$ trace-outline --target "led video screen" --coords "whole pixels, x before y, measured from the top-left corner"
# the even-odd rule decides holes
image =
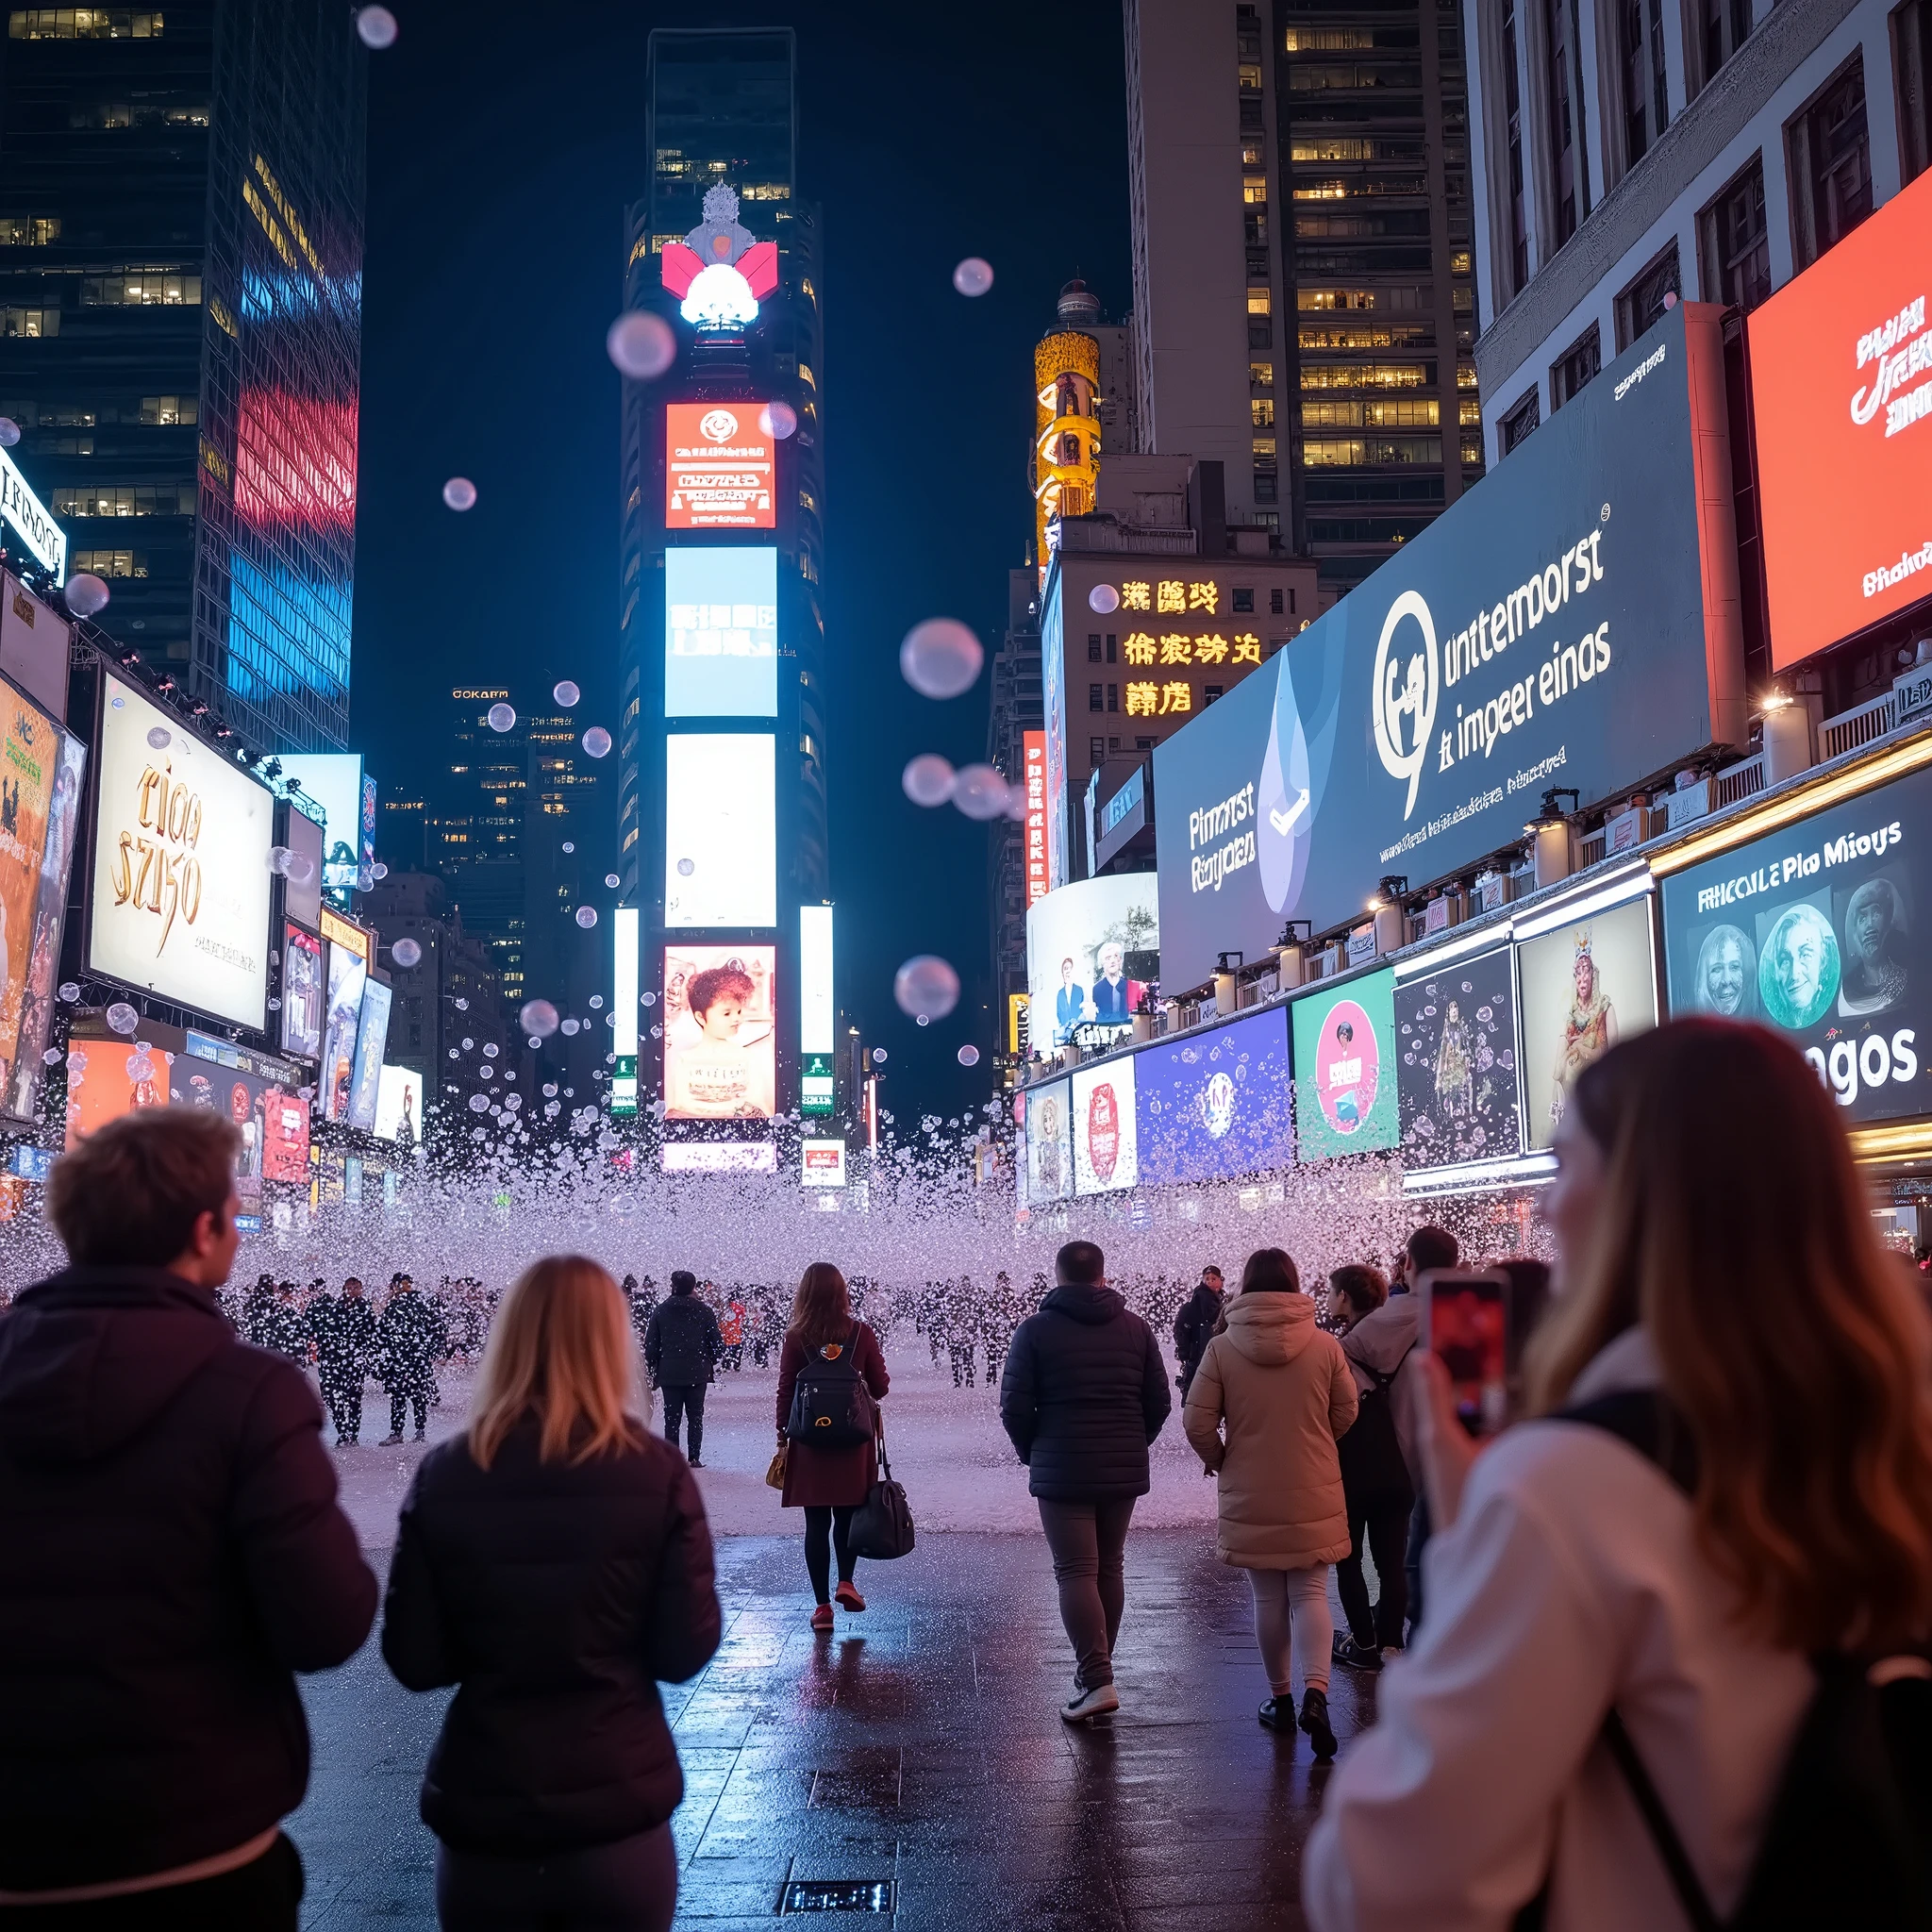
[[[1045,1043],[1049,1020],[1052,1044],[1058,1046],[1083,1037],[1082,1028],[1111,1028],[1107,1038],[1124,1038],[1131,1028],[1133,1012],[1147,990],[1144,982],[1127,976],[1128,956],[1143,958],[1158,951],[1158,877],[1144,873],[1102,875],[1059,887],[1029,906],[1026,915],[1029,1009],[1035,1039]]]
[[[661,1168],[666,1174],[776,1174],[776,1146],[772,1141],[681,1141],[665,1142],[661,1148]]]
[[[666,529],[774,528],[774,438],[758,425],[763,404],[757,400],[725,404],[697,402],[666,404],[664,414],[666,441]]]
[[[669,718],[775,716],[777,690],[777,552],[770,547],[668,548],[665,555],[665,715]]]
[[[392,999],[392,988],[374,978],[365,979],[352,1069],[349,1101],[345,1117],[348,1125],[366,1132],[374,1129],[377,1108],[382,1058],[386,1047]]]
[[[1287,1008],[1278,1006],[1221,1027],[1144,1048],[1134,1056],[1139,1113],[1139,1169],[1141,1181],[1151,1184],[1236,1179],[1257,1172],[1289,1168],[1293,1158],[1292,1099]]]
[[[374,853],[364,851],[362,759],[358,753],[315,754],[278,752],[284,780],[294,779],[308,801],[321,807],[325,814],[323,884],[333,891],[353,889],[359,868]]]
[[[1065,1078],[1028,1090],[1026,1117],[1027,1200],[1036,1206],[1066,1199],[1074,1193],[1074,1151],[1071,1125],[1071,1084]]]
[[[775,1113],[774,946],[671,945],[665,950],[663,1020],[665,1118],[673,1120],[770,1118]]]
[[[1305,1160],[1391,1149],[1397,1143],[1399,1124],[1394,1059],[1393,974],[1386,967],[1336,990],[1306,995],[1291,1005],[1298,1146]]]
[[[362,957],[337,939],[327,942],[326,1013],[323,1059],[318,1091],[323,1118],[337,1123],[347,1122],[353,1095],[356,1042],[360,1025],[363,994],[367,985],[367,966]]]
[[[1507,944],[1475,957],[1456,959],[1396,985],[1394,1000],[1401,1143],[1407,1167],[1418,1171],[1521,1154],[1521,1112],[1511,950]]]
[[[322,942],[287,921],[283,931],[280,1043],[283,1050],[312,1061],[321,1058],[326,1002]]]
[[[1072,1076],[1072,1124],[1074,1152],[1074,1183],[1076,1194],[1093,1194],[1131,1188],[1138,1184],[1138,1120],[1135,1091],[1136,1056],[1124,1055],[1103,1065],[1076,1070]]]
[[[392,1141],[407,1149],[421,1142],[425,1084],[422,1074],[413,1069],[387,1063],[381,1067],[374,1134],[376,1138]]]
[[[768,733],[752,734],[674,734],[665,739],[666,801],[665,925],[673,929],[769,927],[776,921],[775,788],[774,739]]]

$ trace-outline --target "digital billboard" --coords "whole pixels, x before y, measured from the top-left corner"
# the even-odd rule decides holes
[[[71,626],[58,611],[25,588],[11,573],[0,572],[0,671],[56,719],[64,723],[66,717]]]
[[[1392,971],[1384,967],[1336,989],[1305,995],[1291,1003],[1297,1144],[1302,1160],[1392,1149],[1399,1138]]]
[[[762,401],[725,403],[675,402],[665,405],[666,463],[665,529],[774,528],[774,438],[758,425]]]
[[[776,1146],[772,1141],[671,1141],[661,1146],[661,1169],[668,1174],[776,1174]]]
[[[341,940],[331,939],[326,945],[326,1004],[323,1057],[317,1096],[324,1120],[335,1123],[346,1123],[353,1097],[356,1044],[360,1025],[363,994],[368,983],[366,959]]]
[[[1718,308],[1682,302],[1499,465],[1283,650],[1154,750],[1164,990],[1177,992],[1206,982],[1223,950],[1261,958],[1293,918],[1324,932],[1357,915],[1382,876],[1400,874],[1416,889],[1519,842],[1547,787],[1575,788],[1587,807],[1714,743],[1743,744],[1747,726]]]
[[[1027,1202],[1037,1206],[1066,1199],[1074,1193],[1074,1154],[1071,1123],[1071,1084],[1063,1078],[1027,1090],[1025,1133]]]
[[[770,945],[717,946],[674,944],[665,948],[663,1019],[665,1119],[674,1120],[771,1118],[776,1111],[774,999],[775,948]]]
[[[1926,479],[1932,473],[1932,316],[1926,305],[1932,259],[1932,174],[1923,174],[1749,315],[1746,324],[1772,661],[1780,670],[1932,594],[1932,529]]]
[[[313,932],[319,929],[322,914],[323,876],[327,836],[324,827],[304,812],[290,805],[283,809],[282,841],[299,862],[283,878],[283,913]]]
[[[354,1052],[348,1105],[343,1118],[349,1126],[367,1132],[374,1128],[377,1108],[381,1067],[386,1047],[392,999],[392,988],[372,977],[365,977],[360,1016]]]
[[[665,716],[670,717],[774,717],[777,693],[777,551],[771,546],[714,546],[699,548],[671,547],[665,552]]]
[[[321,1058],[326,1006],[326,989],[324,975],[322,941],[285,920],[283,931],[280,1026],[280,1045],[284,1051],[312,1061]]]
[[[665,739],[666,786],[665,924],[669,928],[770,927],[776,920],[775,786],[774,740],[769,733],[750,734],[672,734]]]
[[[200,1012],[258,1030],[264,1024],[270,938],[270,888],[275,801],[267,788],[112,675],[105,675],[97,762],[96,811],[88,962],[91,971]]]
[[[420,1144],[422,1138],[425,1082],[421,1074],[412,1069],[386,1062],[381,1068],[374,1132],[375,1137],[408,1148]]]
[[[285,782],[295,779],[303,795],[323,808],[325,818],[323,884],[334,892],[354,890],[360,867],[374,857],[373,847],[365,854],[363,835],[363,765],[359,753],[323,754],[277,752]]]
[[[1506,942],[1492,950],[1446,961],[1431,971],[1424,961],[1412,977],[1406,969],[1393,995],[1401,1144],[1406,1169],[1421,1170],[1518,1156],[1522,1152],[1516,1020],[1511,948]]]
[[[1223,1026],[1155,1043],[1134,1055],[1139,1119],[1138,1158],[1141,1181],[1153,1184],[1236,1179],[1259,1171],[1287,1169],[1293,1159],[1292,1103],[1288,1008],[1276,1005]]]
[[[1587,897],[1554,928],[1518,943],[1518,974],[1521,1003],[1524,1145],[1531,1150],[1548,1149],[1566,1109],[1570,1089],[1582,1069],[1619,1040],[1651,1028],[1657,1018],[1650,901],[1647,895],[1602,911],[1590,911]]]
[[[843,1188],[847,1181],[847,1145],[842,1138],[801,1141],[801,1185],[809,1188]]]
[[[1074,1041],[1082,1026],[1106,1026],[1124,1037],[1146,985],[1127,973],[1128,956],[1158,952],[1159,941],[1158,879],[1151,872],[1104,875],[1060,887],[1033,903],[1025,912],[1030,1016],[1034,1044],[1058,1046]]]
[[[1139,1179],[1134,1055],[1126,1054],[1099,1065],[1078,1068],[1071,1074],[1071,1120],[1074,1162],[1074,1191],[1082,1195],[1112,1191],[1134,1187]]]
[[[1932,770],[1923,769],[1842,804],[1832,806],[1664,877],[1662,906],[1669,1010],[1674,1014],[1703,1012],[1768,1024],[1801,1048],[1853,1124],[1932,1113],[1932,1055],[1919,1040],[1921,1009],[1932,1020]]]

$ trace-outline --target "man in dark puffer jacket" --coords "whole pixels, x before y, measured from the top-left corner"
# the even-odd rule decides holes
[[[1074,1693],[1060,1714],[1075,1724],[1119,1708],[1111,1660],[1124,1607],[1124,1550],[1135,1500],[1150,1489],[1148,1448],[1169,1416],[1172,1401],[1162,1357],[1151,1330],[1105,1282],[1103,1252],[1091,1242],[1074,1241],[1057,1254],[1058,1286],[1013,1337],[1001,1385],[1000,1418],[1028,1473],[1054,1559],[1062,1620],[1077,1657]]]
[[[335,1667],[356,1653],[373,1624],[377,1587],[339,1507],[316,1395],[292,1361],[238,1341],[213,1300],[236,1257],[235,1127],[213,1112],[144,1108],[105,1125],[55,1165],[47,1209],[73,1265],[24,1292],[0,1327],[0,1908],[31,1904],[36,1925],[72,1914],[91,1928],[193,1925],[201,1932],[294,1932],[302,1886],[301,1862],[277,1825],[304,1797],[308,1737],[291,1673]]]

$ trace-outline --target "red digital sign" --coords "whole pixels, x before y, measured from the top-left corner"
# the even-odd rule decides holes
[[[1781,670],[1932,594],[1932,173],[1910,185],[1749,317],[1748,331],[1773,666]]]
[[[771,529],[774,527],[774,438],[758,423],[764,405],[752,401],[728,403],[673,403],[666,406],[666,528],[679,530],[720,528]]]

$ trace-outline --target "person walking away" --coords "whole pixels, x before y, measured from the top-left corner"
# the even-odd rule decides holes
[[[308,1777],[308,1733],[293,1674],[335,1668],[355,1654],[374,1623],[377,1588],[341,1507],[314,1390],[286,1357],[242,1343],[214,1306],[236,1255],[238,1130],[216,1113],[175,1108],[138,1110],[100,1126],[53,1166],[46,1215],[69,1252],[67,1268],[22,1291],[0,1329],[0,1924],[112,1932],[195,1926],[213,1932],[295,1932],[302,1889],[301,1860],[279,1823],[301,1803]]]
[[[803,1382],[815,1399],[806,1404],[822,1414],[857,1413],[867,1407],[856,1398],[861,1387],[874,1406],[888,1393],[890,1380],[876,1333],[852,1312],[846,1280],[833,1263],[810,1263],[801,1278],[779,1356],[775,1413],[778,1442],[786,1454],[780,1505],[805,1510],[805,1556],[815,1601],[810,1625],[815,1632],[830,1631],[834,1624],[833,1600],[852,1614],[867,1607],[855,1583],[855,1559],[849,1546],[850,1521],[878,1477],[874,1435],[836,1447],[821,1447],[790,1434],[795,1397]],[[834,1554],[839,1573],[836,1592],[829,1586]]]
[[[1076,1658],[1074,1695],[1060,1707],[1063,1720],[1079,1724],[1120,1708],[1112,1662],[1124,1610],[1124,1545],[1136,1500],[1151,1488],[1148,1451],[1171,1413],[1172,1401],[1161,1354],[1149,1327],[1106,1282],[1104,1253],[1092,1242],[1078,1240],[1061,1246],[1055,1259],[1058,1284],[1015,1333],[1000,1388],[1000,1420],[1028,1474],[1053,1559],[1060,1616]]]
[[[358,1445],[368,1365],[376,1345],[377,1321],[358,1277],[346,1277],[340,1296],[321,1295],[308,1308],[308,1335],[314,1347],[322,1395],[336,1431],[338,1447]]]
[[[509,1288],[480,1369],[469,1427],[425,1457],[403,1506],[385,1607],[382,1654],[399,1681],[412,1690],[457,1687],[423,1779],[421,1816],[437,1837],[436,1904],[444,1932],[535,1927],[666,1932],[676,1902],[676,1858],[669,1825],[684,1783],[657,1684],[690,1680],[716,1653],[722,1632],[711,1541],[698,1488],[681,1457],[647,1428],[639,1409],[638,1357],[620,1288],[595,1261],[565,1255],[537,1262]]]
[[[428,1302],[415,1291],[411,1276],[401,1273],[392,1277],[391,1294],[376,1325],[378,1373],[390,1398],[390,1433],[381,1446],[391,1446],[404,1441],[404,1426],[413,1407],[415,1441],[425,1441],[427,1414],[434,1384],[434,1362],[440,1342],[440,1324]]]
[[[1525,1906],[1553,1932],[1705,1924],[1925,1924],[1924,1814],[1897,1818],[1904,1780],[1879,1785],[1890,1719],[1871,1705],[1924,1694],[1932,1608],[1932,1323],[1880,1249],[1839,1108],[1794,1048],[1766,1029],[1697,1017],[1622,1041],[1579,1074],[1555,1141],[1557,1171],[1539,1202],[1556,1240],[1553,1301],[1524,1357],[1526,1420],[1474,1454],[1438,1361],[1424,1357],[1421,1450],[1436,1531],[1424,1556],[1430,1613],[1379,1689],[1379,1719],[1336,1773],[1303,1864],[1305,1909],[1317,1932],[1507,1924]],[[1841,1779],[1849,1713],[1865,1742],[1856,1790]],[[1687,1093],[1724,1096],[1724,1132],[1707,1108],[1684,1106]]]
[[[720,1324],[722,1356],[723,1365],[727,1372],[741,1372],[745,1333],[745,1307],[736,1291],[726,1298],[724,1314]]]
[[[1357,1392],[1338,1341],[1317,1326],[1315,1304],[1301,1292],[1297,1268],[1283,1249],[1265,1248],[1249,1256],[1239,1295],[1225,1304],[1225,1329],[1208,1340],[1190,1386],[1182,1419],[1188,1439],[1218,1483],[1217,1553],[1223,1561],[1246,1571],[1253,1599],[1256,1634],[1272,1691],[1258,1710],[1259,1723],[1273,1730],[1307,1732],[1319,1759],[1332,1758],[1338,1748],[1327,1707],[1333,1628],[1327,1595],[1329,1566],[1349,1555],[1349,1536],[1337,1443],[1357,1419]],[[1297,1719],[1291,1676],[1293,1652],[1300,1652],[1305,1690]]]
[[[1403,1296],[1397,1320],[1357,1341],[1390,1304],[1388,1282],[1376,1268],[1353,1263],[1330,1274],[1327,1309],[1359,1397],[1357,1420],[1338,1444],[1351,1548],[1336,1568],[1337,1589],[1349,1628],[1334,1638],[1334,1661],[1353,1669],[1375,1671],[1403,1645],[1407,1599],[1405,1557],[1415,1489],[1395,1405],[1395,1389],[1415,1346],[1417,1297]],[[1380,1592],[1372,1609],[1361,1560],[1365,1545],[1372,1553]]]
[[[1222,1312],[1224,1284],[1222,1271],[1210,1264],[1202,1270],[1199,1281],[1174,1319],[1173,1331],[1179,1369],[1175,1381],[1185,1402],[1191,1380]]]
[[[974,1388],[974,1343],[978,1324],[970,1276],[948,1283],[944,1310],[945,1330],[954,1387]]]
[[[687,1452],[692,1467],[702,1467],[703,1423],[706,1390],[711,1381],[722,1346],[720,1325],[714,1312],[698,1297],[696,1276],[689,1270],[675,1270],[671,1276],[671,1296],[655,1309],[647,1324],[643,1354],[652,1382],[663,1398],[665,1439],[675,1446],[678,1443],[680,1417],[688,1417]]]
[[[275,1279],[271,1274],[263,1273],[243,1298],[240,1332],[243,1340],[256,1346],[268,1346],[276,1294]]]

